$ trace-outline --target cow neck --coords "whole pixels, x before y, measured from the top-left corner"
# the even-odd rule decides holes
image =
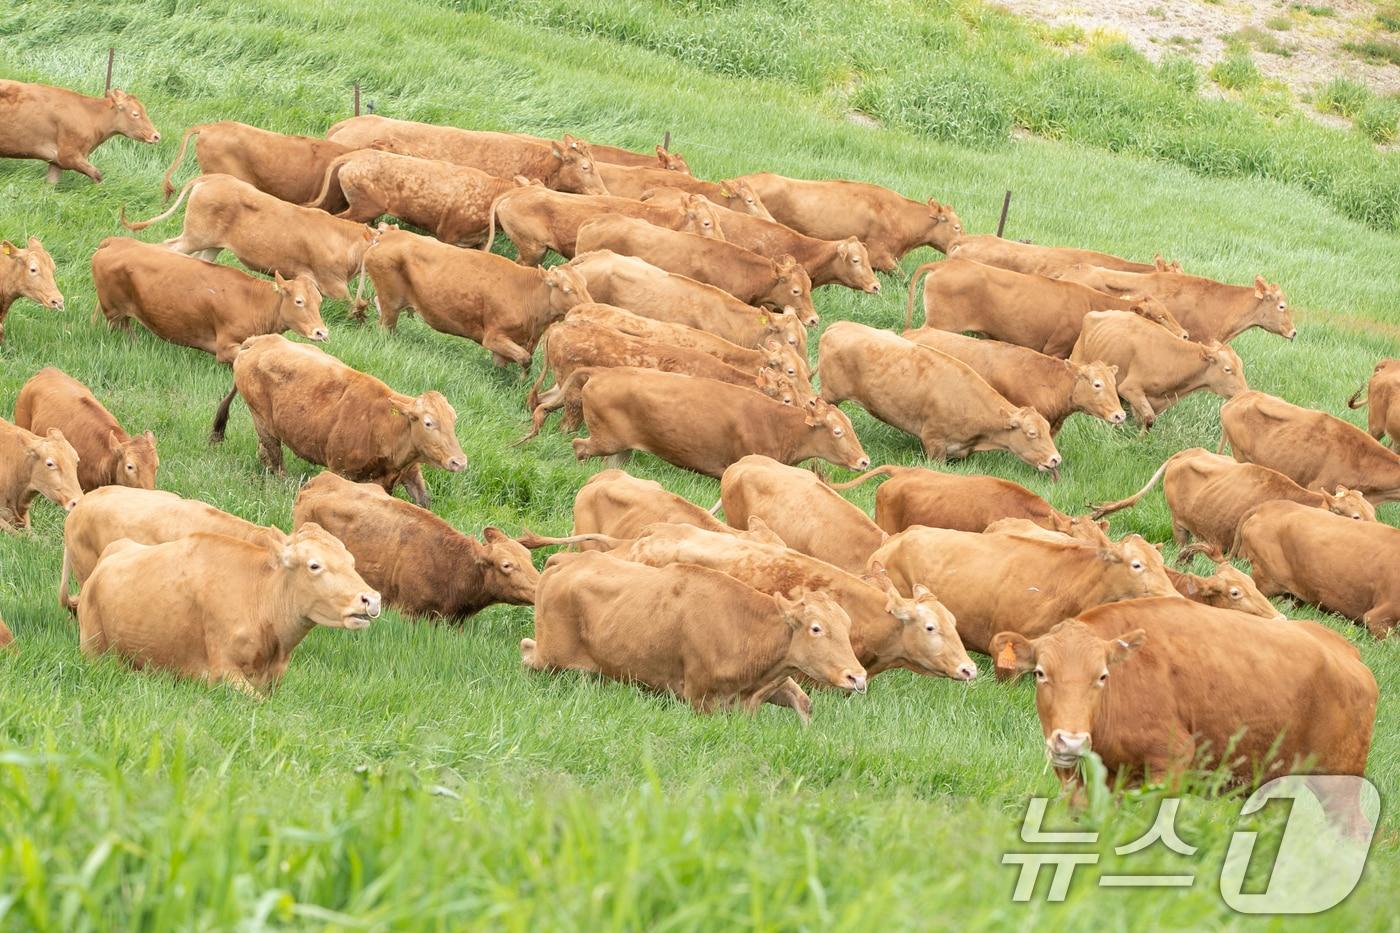
[[[22,274],[25,270],[25,264],[21,262],[15,257],[0,257],[0,262],[5,264],[0,270],[0,320],[2,320],[13,302],[21,296]]]
[[[262,590],[264,597],[261,601],[262,616],[266,619],[277,651],[281,657],[288,657],[315,626],[314,622],[297,613],[292,587],[293,581],[292,574],[279,564],[267,569],[272,578]],[[271,559],[278,562],[278,556]]]
[[[96,128],[96,133],[92,132],[88,134],[92,142],[90,149],[120,134],[117,124],[117,107],[105,97],[95,98],[80,95],[79,100],[94,118],[90,125]]]
[[[787,677],[800,673],[788,659],[792,647],[793,631],[777,614],[778,610],[770,595],[755,594],[757,602],[747,623],[743,626],[746,636],[747,662],[741,669],[745,684],[760,686],[779,683]]]
[[[484,545],[473,538],[454,530],[439,544],[439,549],[446,558],[445,564],[451,569],[445,582],[447,597],[443,604],[450,608],[450,615],[464,617],[473,615],[492,603],[484,585],[484,575],[481,571],[480,563],[485,551]]]
[[[17,527],[23,524],[32,503],[38,495],[38,489],[32,486],[28,486],[19,493],[17,498],[0,504],[10,513],[9,522]]]
[[[381,449],[383,455],[394,469],[406,469],[414,463],[420,462],[418,449],[414,448],[411,433],[411,425],[403,413],[411,409],[415,401],[413,397],[405,396],[392,391],[384,401],[385,410],[390,418],[401,421],[404,429],[400,431],[387,431],[392,440],[388,450]],[[392,414],[395,409],[401,414]]]
[[[552,291],[545,281],[546,270],[542,268],[535,268],[536,276],[532,286],[534,306],[542,310],[532,314],[527,312],[526,317],[531,345],[537,344],[542,334],[554,321],[564,317],[563,313],[556,316],[550,301]],[[530,306],[527,301],[526,308]]]

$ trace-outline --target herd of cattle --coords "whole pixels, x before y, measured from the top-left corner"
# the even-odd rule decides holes
[[[1380,362],[1369,384],[1370,430],[1250,389],[1231,339],[1255,326],[1291,339],[1297,333],[1277,284],[1230,285],[1183,273],[1179,265],[968,234],[951,206],[852,181],[804,181],[767,173],[703,182],[676,153],[645,155],[565,136],[555,140],[362,116],[333,125],[324,139],[287,136],[228,121],[189,128],[164,183],[166,199],[192,136],[200,169],[159,217],[124,225],[138,231],[184,210],[182,232],[160,245],[114,236],[99,243],[90,263],[100,311],[114,328],[138,321],[154,334],[232,365],[233,389],[217,408],[211,440],[221,440],[239,395],[251,414],[263,465],[281,472],[284,446],[327,469],[300,490],[290,535],[157,489],[157,438],[128,432],[79,381],[53,368],[33,375],[0,428],[0,524],[23,527],[36,494],[67,509],[59,600],[78,617],[82,650],[265,693],[313,625],[361,629],[388,603],[408,614],[462,619],[495,602],[535,606],[534,636],[519,644],[527,668],[588,670],[676,694],[699,710],[775,703],[810,717],[809,686],[865,691],[868,678],[893,667],[967,682],[979,673],[967,650],[989,655],[999,678],[1033,671],[1048,758],[1067,782],[1091,746],[1110,768],[1155,778],[1203,763],[1252,781],[1295,768],[1360,775],[1367,759],[1379,690],[1354,645],[1320,624],[1285,619],[1268,599],[1285,593],[1356,620],[1383,638],[1400,616],[1399,530],[1376,521],[1375,503],[1400,500],[1400,456],[1378,441],[1400,430],[1400,363]],[[392,332],[402,311],[489,350],[496,365],[540,369],[528,396],[533,438],[559,410],[579,460],[644,452],[721,480],[721,501],[710,511],[617,468],[596,474],[578,491],[569,537],[464,535],[431,513],[421,466],[465,470],[453,406],[436,390],[409,396],[282,332],[324,342],[323,298],[351,299],[362,321],[366,278],[381,325]],[[1221,453],[1195,448],[1172,455],[1136,495],[1072,517],[1008,480],[870,463],[840,401],[917,437],[931,461],[1001,449],[1054,476],[1063,462],[1054,436],[1073,412],[1123,424],[1123,398],[1142,431],[1197,389],[1223,396]],[[138,100],[118,90],[96,99],[55,88],[0,80],[0,154],[102,178],[87,154],[111,135],[160,141]],[[903,334],[842,321],[825,328],[810,368],[807,332],[818,320],[812,289],[835,284],[871,294],[905,254],[926,245],[948,256],[914,272]],[[1141,536],[1111,537],[1104,516],[1135,503],[1162,481],[1177,544],[1216,563],[1212,576],[1175,572]],[[16,297],[62,309],[52,258],[33,240],[0,246],[0,325]],[[813,457],[866,473],[836,486],[795,465]],[[873,520],[840,492],[880,477]],[[499,230],[515,244],[518,263],[489,252]],[[537,573],[528,549],[568,544]],[[225,249],[263,277],[211,262]],[[419,235],[379,221],[385,214],[434,234]],[[924,327],[912,327],[921,276]],[[568,261],[542,269],[547,251]]]

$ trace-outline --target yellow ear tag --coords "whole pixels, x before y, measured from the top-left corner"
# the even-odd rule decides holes
[[[998,668],[1009,669],[1014,669],[1016,666],[1016,654],[1015,649],[1012,644],[1006,643],[1002,648],[996,657],[995,663]]]

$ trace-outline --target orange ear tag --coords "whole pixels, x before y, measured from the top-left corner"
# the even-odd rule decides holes
[[[998,668],[1009,669],[1014,669],[1016,666],[1016,652],[1014,647],[1011,643],[1007,643],[1003,647],[995,659],[995,663]]]

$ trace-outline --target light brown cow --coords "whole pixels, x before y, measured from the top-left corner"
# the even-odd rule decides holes
[[[1024,243],[989,234],[963,236],[949,247],[948,255],[991,265],[1018,272],[1048,276],[1056,275],[1078,264],[1086,264],[1111,269],[1144,273],[1162,270],[1180,272],[1182,267],[1176,263],[1165,263],[1159,255],[1153,263],[1139,263],[1106,253],[1072,247],[1061,247]]]
[[[414,501],[426,508],[430,500],[419,464],[432,463],[454,473],[463,470],[468,463],[455,434],[456,412],[441,394],[432,390],[415,397],[399,394],[376,378],[356,370],[314,347],[293,343],[278,335],[265,335],[248,339],[233,363],[234,385],[217,410],[210,443],[222,442],[233,398],[241,393],[248,405],[259,440],[259,457],[272,472],[283,473],[282,444],[304,459],[323,465],[351,480],[375,482],[390,492],[401,483]]]
[[[930,588],[953,614],[964,645],[989,654],[994,634],[1012,630],[1032,639],[1048,631],[1061,620],[1099,604],[1155,596],[1179,597],[1166,574],[1160,553],[1137,534],[1097,547],[1076,541],[1052,541],[1019,534],[983,534],[917,526],[892,536],[870,559],[883,565],[902,593],[909,593],[916,582]]]
[[[1094,506],[1094,519],[1134,505],[1161,480],[1172,519],[1173,536],[1178,546],[1185,546],[1194,535],[1222,553],[1232,551],[1241,521],[1260,503],[1283,499],[1360,521],[1375,521],[1376,510],[1358,491],[1339,487],[1334,492],[1306,490],[1283,474],[1264,466],[1240,462],[1197,447],[1184,450],[1168,457],[1142,488],[1126,499]]]
[[[1047,420],[1032,408],[1015,408],[964,363],[894,334],[844,320],[828,327],[820,340],[818,368],[822,398],[833,403],[853,399],[876,418],[918,437],[928,459],[961,459],[976,451],[1007,450],[1037,469],[1057,476],[1062,459],[1055,447]]]
[[[597,172],[589,143],[567,134],[559,141],[544,142],[506,133],[467,130],[365,114],[342,121],[327,130],[327,139],[355,148],[368,148],[386,142],[393,151],[406,155],[451,162],[472,167],[497,177],[511,179],[518,175],[537,180],[551,189],[592,194],[607,194],[606,186]]]
[[[535,638],[521,640],[522,663],[534,670],[576,669],[633,682],[677,696],[701,713],[738,705],[751,714],[777,690],[789,686],[792,674],[805,673],[821,683],[864,692],[867,674],[851,652],[849,617],[827,593],[800,593],[793,599],[760,593],[728,575],[699,566],[650,567],[594,552],[554,555],[541,578],[535,618]],[[809,716],[801,706],[794,706],[804,723]]]
[[[0,530],[13,531],[29,527],[29,507],[35,497],[41,495],[68,511],[72,510],[83,494],[77,475],[78,455],[59,429],[53,427],[42,437],[0,418]]]
[[[523,268],[497,255],[454,247],[406,231],[390,230],[365,256],[365,271],[378,292],[374,300],[381,325],[394,331],[401,311],[408,307],[417,311],[427,325],[436,330],[473,340],[490,351],[496,366],[513,364],[529,369],[535,345],[546,327],[577,305],[592,300],[587,280],[569,264],[547,269]]]
[[[1201,342],[1227,342],[1255,325],[1291,340],[1296,336],[1296,330],[1280,287],[1257,276],[1253,286],[1236,286],[1201,277],[1169,272],[1134,273],[1078,265],[1061,276],[1064,281],[1077,282],[1099,291],[1123,297],[1151,296],[1161,301],[1194,339]]]
[[[136,437],[129,435],[86,386],[56,368],[44,368],[23,384],[15,404],[15,424],[38,435],[47,435],[50,430],[59,429],[78,454],[77,474],[81,488],[85,493],[101,486],[117,485],[154,490],[159,466],[155,435],[149,430]]]
[[[48,308],[60,311],[64,306],[64,298],[55,281],[55,262],[36,237],[29,237],[26,248],[21,249],[8,240],[0,241],[0,344],[4,343],[5,332],[4,325],[11,306],[18,298],[27,298]]]
[[[1205,390],[1228,399],[1248,391],[1242,360],[1232,348],[1219,343],[1205,344],[1177,338],[1163,328],[1133,313],[1121,311],[1102,311],[1085,314],[1083,328],[1069,357],[1074,362],[1104,361],[1117,368],[1117,392],[1129,404],[1143,431],[1150,429],[1158,416],[1195,391]]]
[[[160,137],[141,104],[134,96],[114,87],[101,98],[90,97],[62,88],[0,79],[0,125],[6,128],[0,136],[0,158],[36,159],[49,163],[47,182],[57,184],[64,170],[78,171],[100,184],[103,175],[88,159],[90,152],[112,137],[120,134],[141,142],[158,143]]]
[[[885,187],[857,181],[793,179],[768,172],[741,176],[762,198],[774,220],[811,237],[838,241],[853,236],[867,246],[874,269],[893,272],[902,256],[921,246],[929,246],[945,253],[962,234],[962,222],[952,207],[931,198],[925,203],[909,199]]]
[[[920,274],[928,270],[923,289],[924,326],[954,332],[971,331],[1057,357],[1068,356],[1079,334],[1086,313],[1099,310],[1131,310],[1183,337],[1187,333],[1156,299],[1133,300],[1111,296],[1077,284],[998,268],[958,257],[918,267],[910,281],[905,328],[911,329],[916,288]]]
[[[787,464],[818,457],[851,469],[866,469],[870,463],[846,416],[836,407],[820,402],[801,408],[769,399],[757,391],[708,379],[644,369],[618,368],[577,370],[563,388],[565,406],[580,406],[591,436],[571,442],[577,460],[610,456],[624,463],[633,450],[645,450],[677,466],[717,477],[732,463],[751,453],[762,453]]]
[[[741,459],[726,469],[721,478],[721,501],[727,522],[735,528],[747,528],[752,517],[758,517],[790,547],[853,573],[864,573],[871,555],[889,537],[861,509],[847,501],[809,470],[788,466],[761,455],[751,455]]]
[[[227,685],[258,698],[280,682],[293,650],[316,625],[353,630],[364,629],[380,612],[380,598],[355,571],[353,558],[339,541],[314,523],[299,528],[285,545],[268,547],[220,535],[200,533],[157,545],[141,545],[125,539],[107,547],[79,597],[80,648],[88,658],[112,652],[137,669],[157,669]]]
[[[1400,443],[1400,359],[1384,359],[1377,363],[1368,382],[1348,400],[1348,407],[1354,409],[1369,405],[1368,418],[1368,433],[1378,441],[1388,437],[1390,447],[1395,450]]]
[[[76,584],[80,591],[107,546],[124,538],[148,546],[173,541],[197,532],[226,536],[268,548],[280,547],[286,544],[286,535],[278,528],[258,525],[197,500],[185,499],[171,492],[108,485],[85,495],[70,512],[64,522],[64,550],[59,592],[59,605],[76,612],[77,598],[70,591],[70,584]]]
[[[663,169],[668,171],[689,174],[690,170],[682,154],[668,151],[664,146],[656,145],[653,154],[594,142],[589,142],[589,146],[596,162],[609,164]],[[547,145],[555,143],[552,139],[516,132],[517,136]]]
[[[658,320],[681,324],[706,331],[743,347],[758,348],[770,339],[777,338],[805,356],[807,344],[806,331],[796,314],[785,311],[763,311],[739,300],[723,290],[658,268],[636,258],[605,251],[579,254],[570,264],[584,276],[594,299]]]
[[[1058,431],[1071,413],[1081,412],[1117,425],[1123,423],[1127,416],[1119,403],[1116,378],[1117,368],[1101,361],[1077,362],[1049,356],[1028,348],[995,340],[974,338],[934,328],[906,330],[905,338],[943,353],[967,364],[1013,405],[1033,408],[1046,418],[1053,433]]]
[[[1254,391],[1239,395],[1221,407],[1221,452],[1228,443],[1236,460],[1268,466],[1308,489],[1344,487],[1359,491],[1372,504],[1400,500],[1400,455],[1384,446],[1357,427],[1325,412],[1299,407],[1274,396]]]
[[[1291,771],[1364,775],[1378,696],[1376,681],[1353,645],[1334,632],[1307,620],[1287,624],[1179,600],[1152,599],[1113,604],[1092,609],[1033,640],[1013,631],[997,635],[992,646],[1007,673],[1035,672],[1037,706],[1049,760],[1068,790],[1077,788],[1079,759],[1093,749],[1106,767],[1110,784],[1120,775],[1131,781],[1158,782],[1178,779],[1191,770],[1224,768],[1239,784],[1261,783]],[[1323,801],[1339,817],[1360,818],[1355,797]]]
[[[307,274],[325,296],[338,299],[348,298],[348,281],[360,270],[364,255],[382,231],[327,215],[323,212],[283,202],[229,175],[202,175],[186,183],[175,202],[164,212],[143,222],[126,222],[123,209],[121,221],[128,230],[139,231],[172,215],[188,195],[189,203],[181,235],[165,241],[165,245],[176,251],[213,261],[223,249],[229,249],[249,268],[269,274],[277,273],[289,278]]]
[[[289,203],[301,204],[311,199],[318,189],[331,161],[357,148],[313,137],[285,135],[230,120],[192,126],[185,131],[176,157],[164,176],[162,190],[166,202],[174,194],[173,175],[183,161],[191,137],[196,137],[195,152],[201,174],[225,174],[241,179],[262,191]]]
[[[611,195],[639,199],[649,192],[660,187],[671,187],[701,195],[722,207],[770,220],[774,219],[752,186],[742,179],[732,179],[716,182],[699,179],[685,173],[669,170],[656,165],[646,166],[625,166],[614,163],[605,163],[600,160],[596,166]]]
[[[496,527],[485,527],[481,541],[463,534],[425,509],[390,496],[378,485],[352,482],[327,471],[314,478],[299,491],[293,513],[294,527],[299,528],[313,521],[341,540],[354,557],[357,571],[389,604],[409,614],[437,616],[460,621],[493,604],[533,605],[539,576],[525,547]]]
[[[733,530],[704,509],[684,498],[667,490],[656,481],[634,477],[622,470],[612,469],[599,472],[588,479],[575,496],[573,511],[573,534],[603,534],[619,539],[637,538],[647,526],[660,523],[686,523],[711,532],[732,534]],[[597,542],[585,542],[578,545],[584,550],[606,548]]]
[[[682,231],[674,231],[637,219],[620,215],[605,215],[589,221],[579,228],[575,245],[580,254],[603,249],[639,258],[656,267],[720,288],[746,304],[792,310],[809,326],[819,322],[811,296],[812,281],[806,270],[789,254],[775,260],[724,240]]]
[[[431,231],[438,240],[451,245],[477,246],[486,240],[491,205],[498,196],[514,188],[513,182],[467,166],[365,148],[340,155],[328,164],[320,190],[307,199],[304,205],[332,212],[337,216],[359,222],[375,221],[383,214]]]
[[[1216,564],[1214,571],[1209,577],[1165,568],[1169,579],[1180,595],[1191,601],[1219,608],[1233,610],[1282,622],[1287,620],[1258,588],[1251,577],[1224,560]]]

